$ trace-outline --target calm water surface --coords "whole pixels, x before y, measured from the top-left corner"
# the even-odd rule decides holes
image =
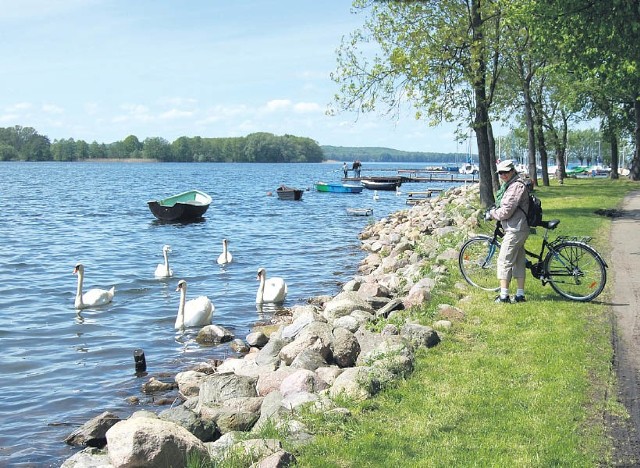
[[[215,306],[213,322],[231,330],[239,338],[244,338],[256,321],[269,317],[269,311],[256,310],[257,268],[265,267],[269,276],[284,276],[290,293],[284,306],[305,302],[311,296],[337,293],[340,284],[352,278],[363,255],[357,236],[366,224],[406,207],[405,196],[383,191],[375,202],[370,190],[358,195],[319,193],[312,189],[315,181],[340,181],[341,164],[184,164],[77,163],[0,163],[2,217],[0,221],[0,337],[2,345],[0,376],[0,466],[58,466],[78,449],[66,446],[62,439],[85,421],[107,409],[124,418],[140,408],[160,410],[140,388],[152,376],[184,370],[192,363],[232,355],[227,344],[204,348],[194,341],[196,329],[180,333],[173,329],[180,294],[175,291],[179,278],[188,281],[188,298],[207,294]],[[203,221],[189,224],[163,224],[156,221],[145,202],[194,188],[208,192],[214,200]],[[76,284],[72,271],[77,261],[85,265],[84,289],[117,287],[113,303],[78,313],[73,308]],[[153,275],[164,244],[172,245],[171,261],[174,278],[157,281]],[[280,183],[310,189],[300,202],[280,201],[274,191]],[[134,372],[133,349],[142,348],[146,354],[148,376],[137,377]],[[223,238],[227,238],[235,262],[223,268],[216,264]],[[347,216],[345,208],[374,208],[374,217]],[[404,184],[402,190],[424,190],[421,184]],[[132,406],[125,401],[130,395],[140,398],[140,405]],[[372,165],[375,170],[399,165]]]

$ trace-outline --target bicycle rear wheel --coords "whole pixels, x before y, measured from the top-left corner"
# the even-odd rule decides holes
[[[467,282],[473,286],[489,291],[497,291],[499,287],[498,281],[496,275],[496,264],[500,248],[500,244],[491,237],[483,236],[479,236],[471,239],[466,242],[461,249],[459,255],[459,267],[462,275]]]
[[[545,269],[546,279],[555,291],[567,299],[584,302],[591,301],[601,293],[606,283],[606,264],[599,254],[589,245],[574,241],[566,241],[555,246],[548,254],[545,260]]]

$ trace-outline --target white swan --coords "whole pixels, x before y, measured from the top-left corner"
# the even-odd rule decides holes
[[[232,254],[228,251],[228,245],[227,247],[228,242],[227,239],[223,239],[222,242],[223,250],[222,254],[220,254],[217,260],[217,264],[224,265],[232,262],[233,258]]]
[[[215,308],[207,296],[202,296],[186,301],[186,296],[187,284],[185,280],[179,280],[176,291],[180,291],[181,294],[178,312],[175,323],[175,329],[182,329],[186,327],[191,327],[202,326],[211,324],[213,315]]]
[[[374,200],[378,200],[379,198],[378,192],[376,189],[374,192],[373,198]]]
[[[276,277],[266,279],[266,271],[264,268],[260,268],[257,274],[257,278],[260,282],[256,297],[256,304],[269,303],[282,303],[286,299],[287,291],[287,286],[285,282],[282,278]]]
[[[115,286],[108,290],[96,288],[90,289],[84,295],[82,291],[84,276],[84,266],[78,262],[73,270],[73,274],[78,276],[77,289],[74,305],[76,309],[82,309],[104,305],[112,301],[115,293]]]
[[[169,264],[168,254],[172,252],[170,245],[164,245],[162,249],[163,254],[164,258],[164,262],[157,265],[155,272],[155,278],[169,278],[173,276],[173,272]]]

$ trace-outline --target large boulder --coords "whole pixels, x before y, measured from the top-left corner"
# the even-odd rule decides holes
[[[280,359],[287,365],[290,365],[299,354],[304,350],[310,349],[316,351],[328,362],[330,361],[332,354],[331,350],[333,338],[331,325],[323,322],[314,321],[306,326],[298,335],[295,340],[282,348],[279,354]]]
[[[363,310],[374,314],[374,308],[365,300],[356,293],[349,291],[345,291],[340,293],[325,305],[323,315],[329,322],[333,322],[337,318],[349,315],[356,310]]]
[[[256,378],[234,375],[236,374],[214,374],[203,379],[198,398],[198,406],[221,404],[230,398],[243,397],[257,397],[256,386]]]
[[[195,436],[178,424],[156,418],[138,417],[120,421],[106,432],[109,459],[115,468],[134,467],[187,466],[187,460],[194,457],[204,461],[209,459],[208,452],[203,443]]]

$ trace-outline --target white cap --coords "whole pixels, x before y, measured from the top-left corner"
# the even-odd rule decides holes
[[[505,160],[500,162],[497,166],[497,168],[496,172],[500,173],[501,172],[507,172],[515,169],[515,166],[513,160]]]

